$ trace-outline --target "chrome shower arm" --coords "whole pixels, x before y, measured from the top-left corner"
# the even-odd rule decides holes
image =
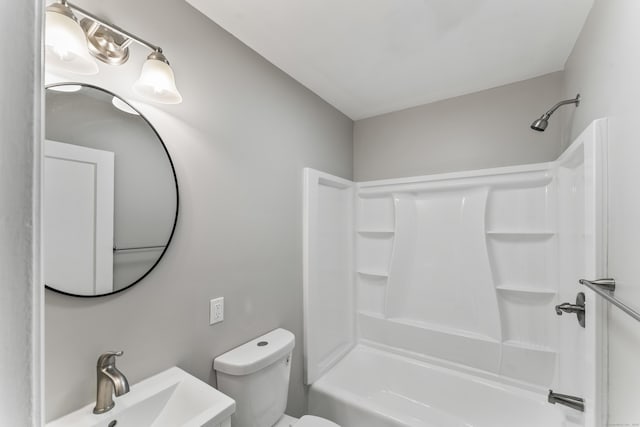
[[[578,94],[575,99],[565,100],[561,101],[556,104],[549,110],[545,113],[545,115],[550,116],[561,106],[569,104],[575,104],[577,108],[578,105],[579,107],[580,101],[580,95]]]

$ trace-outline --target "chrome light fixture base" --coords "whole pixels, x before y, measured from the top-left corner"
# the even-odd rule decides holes
[[[163,53],[161,49],[158,49],[148,55],[147,60],[158,60],[168,65],[170,65],[170,64],[166,57]]]
[[[109,65],[121,65],[127,62],[129,58],[129,46],[133,40],[104,26],[97,22],[89,18],[83,18],[79,23],[87,35],[88,45],[88,50],[92,56]]]

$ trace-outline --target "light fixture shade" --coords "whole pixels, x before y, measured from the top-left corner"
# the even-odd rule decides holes
[[[91,56],[88,50],[86,35],[78,23],[73,17],[73,15],[66,5],[57,3],[47,7],[45,33],[46,65],[55,71],[66,71],[78,74],[89,75],[98,73],[98,66],[95,60]]]
[[[153,52],[147,59],[143,65],[140,77],[133,86],[134,92],[147,100],[165,104],[178,104],[182,102],[182,98],[175,84],[175,80],[173,72],[165,57],[159,52]]]

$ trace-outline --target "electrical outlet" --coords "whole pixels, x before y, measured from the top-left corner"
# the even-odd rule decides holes
[[[214,299],[210,300],[210,325],[220,322],[224,321],[224,297]]]

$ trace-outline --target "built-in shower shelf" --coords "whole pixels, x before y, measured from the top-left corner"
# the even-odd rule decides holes
[[[513,236],[534,237],[549,237],[557,234],[553,231],[549,230],[528,231],[506,230],[488,230],[485,234],[492,236]]]
[[[557,290],[550,288],[542,288],[530,286],[516,286],[502,285],[495,288],[501,292],[508,292],[530,294],[549,295],[553,295],[557,294]]]
[[[363,270],[359,270],[358,273],[359,274],[364,276],[377,277],[385,278],[388,277],[388,272],[384,271]]]
[[[509,346],[521,349],[556,354],[557,352],[556,350],[550,347],[540,345],[536,344],[519,341],[513,340],[507,340],[503,341],[503,345]]]
[[[361,229],[357,231],[359,232],[358,233],[363,235],[384,236],[390,236],[394,234],[396,232],[392,229]]]
[[[360,309],[359,311],[358,309],[358,314],[369,317],[377,319],[385,319],[385,317],[382,313],[373,311]]]

